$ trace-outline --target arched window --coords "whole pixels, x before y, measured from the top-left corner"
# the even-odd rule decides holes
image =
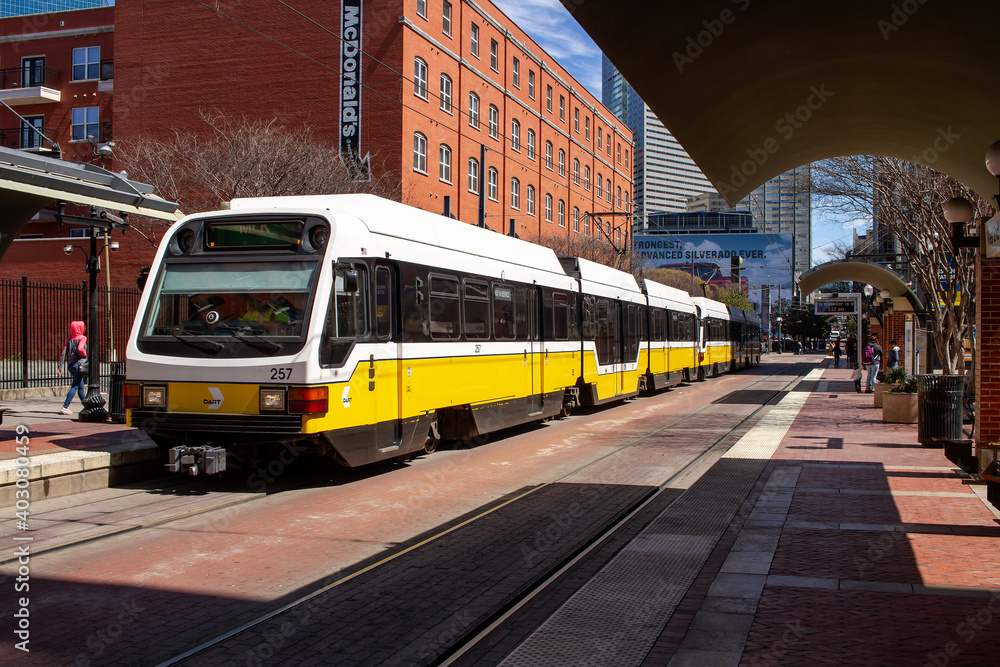
[[[535,189],[533,185],[528,185],[526,189],[526,212],[528,215],[535,216]]]
[[[499,113],[498,108],[494,105],[489,105],[489,136],[494,139],[498,139]]]
[[[591,188],[591,171],[589,165],[584,167],[584,187],[588,192]]]
[[[533,129],[528,129],[527,134],[527,154],[529,159],[535,160],[536,135]]]
[[[616,190],[616,202],[617,208],[622,208],[622,190],[619,185]]]
[[[573,164],[574,184],[579,186],[580,182],[580,169],[581,165],[579,160],[574,158]]]
[[[494,201],[498,201],[498,172],[496,168],[491,167],[488,171],[488,198]]]
[[[450,114],[452,111],[452,79],[447,75],[442,72],[440,79],[440,92],[439,103],[440,109]]]
[[[470,157],[468,161],[468,191],[479,194],[479,181],[480,173],[478,159]]]
[[[468,121],[470,126],[479,129],[480,99],[476,93],[470,91],[469,98],[469,106]]]
[[[579,234],[580,230],[580,212],[578,207],[573,207],[573,231]]]
[[[511,208],[519,210],[520,208],[520,184],[518,178],[512,178],[510,186]]]
[[[603,198],[603,193],[602,187],[603,179],[602,174],[598,171],[596,179],[596,194],[597,198]]]
[[[413,162],[413,170],[426,174],[427,164],[427,141],[426,136],[417,131],[414,135]]]
[[[545,160],[546,166],[549,170],[553,170],[553,146],[550,141],[546,141],[545,146]]]
[[[609,204],[612,200],[612,188],[610,179],[606,179],[606,187],[605,194],[606,200]]]
[[[441,144],[439,147],[439,180],[450,183],[451,181],[451,150],[449,146],[445,144]]]
[[[511,149],[517,152],[520,152],[520,122],[516,119],[511,119]]]
[[[552,197],[548,192],[545,196],[545,221],[550,223],[553,221],[552,216]]]
[[[565,227],[566,224],[565,219],[565,204],[564,200],[560,199],[558,203],[558,223],[560,227]]]
[[[560,149],[558,154],[559,170],[559,175],[564,178],[566,174],[566,155],[564,150]]]
[[[426,62],[418,57],[414,62],[414,94],[419,97],[426,100],[427,96],[428,71]]]

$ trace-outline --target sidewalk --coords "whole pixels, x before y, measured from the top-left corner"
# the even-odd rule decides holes
[[[870,395],[855,393],[849,370],[825,368],[773,455],[755,487],[668,622],[643,665],[992,665],[1000,663],[1000,515],[985,499],[985,487],[975,485],[937,449],[920,447],[916,438],[916,425],[885,424]]]
[[[6,408],[0,428],[0,507],[14,504],[17,460],[22,454],[25,444],[30,456],[30,487],[32,500],[68,495],[135,480],[160,470],[162,453],[144,432],[119,424],[104,422],[90,423],[77,421],[76,417],[82,407],[77,397],[71,405],[72,415],[59,414],[65,398],[65,388],[54,390],[31,390],[29,397],[1,399],[0,407]]]

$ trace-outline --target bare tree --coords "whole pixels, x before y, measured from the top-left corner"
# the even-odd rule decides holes
[[[975,317],[976,293],[974,252],[968,250],[953,250],[951,242],[951,227],[943,217],[942,206],[949,198],[961,196],[972,202],[977,215],[985,219],[993,214],[991,207],[968,188],[951,178],[928,167],[893,158],[866,156],[847,156],[815,163],[812,170],[812,186],[825,208],[847,215],[869,216],[898,239],[900,250],[909,264],[910,272],[922,292],[940,363],[946,373],[964,373],[963,341]]]
[[[385,169],[373,170],[369,180],[362,180],[342,160],[337,148],[321,142],[307,126],[292,127],[281,125],[276,119],[264,120],[236,117],[202,111],[200,115],[204,125],[196,131],[175,129],[169,139],[144,138],[133,142],[120,142],[116,150],[120,163],[131,179],[152,184],[161,196],[179,203],[183,211],[217,210],[222,202],[241,197],[282,196],[314,194],[369,193],[398,201],[402,199],[398,176]]]

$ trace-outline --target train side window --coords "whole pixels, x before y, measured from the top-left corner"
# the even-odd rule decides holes
[[[529,333],[527,303],[527,296],[525,288],[521,287],[514,288],[513,296],[514,306],[514,325],[513,334],[518,341],[525,341],[529,340]]]
[[[666,311],[661,309],[654,309],[652,313],[652,340],[659,341],[666,341]]]
[[[514,295],[514,290],[513,286],[493,283],[493,330],[496,340],[513,340],[515,336]]]
[[[553,302],[553,308],[552,312],[553,320],[553,340],[567,340],[569,336],[569,308],[566,294],[556,292],[552,294]]]
[[[323,339],[320,346],[320,363],[324,366],[340,366],[345,363],[350,352],[357,340],[368,334],[367,301],[366,288],[367,282],[366,269],[358,266],[355,270],[357,277],[357,289],[353,289],[354,285],[354,277],[348,269],[338,269],[335,274],[334,286],[325,322]]]
[[[454,340],[459,338],[460,330],[460,311],[459,282],[456,278],[437,275],[430,275],[430,333],[433,340]]]
[[[489,338],[490,333],[488,327],[490,320],[490,309],[489,288],[486,283],[475,281],[466,281],[464,285],[464,329],[466,337],[471,340],[480,340]]]
[[[594,340],[596,333],[596,301],[593,296],[583,295],[583,340]]]
[[[617,313],[607,299],[598,299],[596,307],[596,348],[599,364],[604,365],[615,363],[617,354],[616,338],[618,331]]]
[[[389,269],[385,267],[377,267],[375,271],[375,326],[377,339],[383,341],[391,339],[393,330],[392,311],[392,290],[391,275]]]
[[[637,359],[639,346],[639,333],[640,329],[639,320],[639,310],[635,304],[627,304],[625,307],[624,328],[624,340],[623,361],[629,363],[633,362]]]

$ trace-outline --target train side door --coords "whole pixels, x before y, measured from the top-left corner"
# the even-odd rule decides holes
[[[400,446],[402,434],[401,428],[402,386],[401,340],[398,334],[398,305],[397,272],[393,266],[377,265],[374,270],[374,315],[375,353],[369,361],[369,391],[375,392],[375,422],[377,426],[377,442],[380,451],[390,451]]]
[[[530,377],[530,390],[528,410],[530,414],[536,414],[542,411],[544,396],[543,380],[544,370],[544,355],[542,329],[542,296],[538,287],[527,288],[526,297],[526,315],[527,335],[525,356],[527,365],[527,370]]]

